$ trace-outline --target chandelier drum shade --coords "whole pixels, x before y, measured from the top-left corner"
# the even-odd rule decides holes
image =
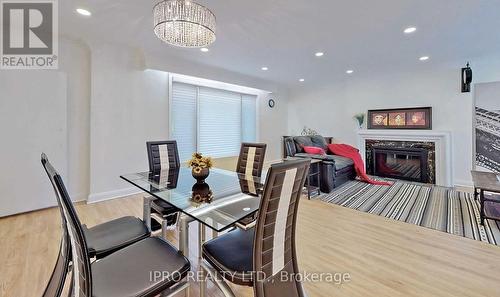
[[[189,0],[167,0],[158,3],[153,9],[154,19],[154,32],[157,37],[163,41],[174,46],[195,48],[208,46],[215,41],[216,37],[215,33],[216,27],[216,17],[208,8]]]

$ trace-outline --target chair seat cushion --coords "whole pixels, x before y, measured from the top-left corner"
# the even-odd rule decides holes
[[[207,242],[203,246],[202,254],[204,259],[208,261],[213,267],[227,279],[235,284],[249,286],[253,286],[253,251],[254,227],[246,231],[237,228],[236,229]]]
[[[159,198],[155,199],[151,202],[151,208],[158,213],[164,216],[167,215],[172,214],[178,211],[175,207],[161,199],[157,199]]]
[[[99,258],[103,257],[115,251],[142,239],[149,237],[150,233],[143,221],[135,217],[130,216],[126,216],[89,228],[83,225],[83,228],[88,244],[89,253],[91,257],[95,256]]]
[[[188,260],[172,246],[162,239],[154,237],[149,237],[112,254],[92,264],[93,296],[98,297],[150,296],[153,296],[170,287],[187,275],[187,273],[190,269],[190,264]],[[157,277],[156,273],[161,273],[161,277]]]

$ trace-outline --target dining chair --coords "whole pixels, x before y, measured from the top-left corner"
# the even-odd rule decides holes
[[[267,145],[263,143],[247,143],[245,142],[241,144],[240,151],[237,163],[236,172],[245,175],[250,187],[255,181],[251,181],[253,177],[261,177],[265,156],[266,149]],[[253,227],[255,223],[256,214],[253,214],[240,220],[234,227],[240,228],[246,230]],[[199,224],[199,238],[200,250],[205,241],[205,227],[201,224]],[[219,235],[217,231],[212,231],[212,237],[214,238]],[[258,194],[256,188],[249,188],[255,192],[250,194]],[[198,256],[201,260],[201,251]]]
[[[168,188],[175,188],[176,186],[177,180],[173,174],[176,170],[178,171],[180,164],[177,143],[175,140],[169,140],[165,141],[150,141],[146,143],[149,163],[149,171],[157,174],[162,177],[161,179],[161,183],[166,184]],[[170,227],[175,225],[177,221],[179,213],[175,207],[160,199],[147,196],[144,199],[144,204],[143,219],[150,230],[155,231],[162,229],[162,236],[166,236],[166,230]]]
[[[41,154],[41,161],[54,189],[60,210],[63,231],[59,255],[55,267],[42,297],[57,297],[62,296],[65,280],[71,270],[72,275],[68,296],[85,297],[114,297],[131,296],[144,297],[155,296],[161,293],[165,296],[171,296],[183,290],[188,290],[188,285],[184,280],[190,268],[189,260],[180,254],[178,250],[162,239],[155,237],[149,237],[126,247],[91,264],[88,252],[88,244],[84,230],[72,203],[61,177],[50,163],[45,154]]]
[[[242,143],[241,146],[237,164],[236,172],[244,175],[251,176],[260,177],[262,173],[267,145],[263,143]]]
[[[236,172],[245,175],[247,179],[250,179],[248,183],[252,183],[251,179],[254,177],[261,177],[262,173],[267,145],[263,143],[242,143],[241,145],[240,152],[237,164]],[[235,227],[241,228],[245,230],[251,228],[255,224],[256,214],[243,218]]]
[[[298,272],[297,257],[295,242],[295,233],[298,207],[302,191],[310,164],[310,160],[297,160],[272,165],[268,173],[261,200],[256,226],[248,230],[236,229],[209,241],[203,245],[203,259],[201,263],[202,275],[201,280],[209,279],[213,281],[225,296],[235,296],[229,286],[224,280],[243,286],[253,286],[255,297],[302,297],[306,296],[301,284],[297,278],[291,278]],[[206,292],[206,282],[202,281],[200,285],[200,296],[204,297]],[[286,281],[280,277],[285,274],[291,277]],[[204,278],[208,272],[211,278]]]
[[[99,259],[117,251],[120,249],[150,236],[150,232],[142,220],[133,216],[125,216],[103,223],[97,225],[93,227],[89,228],[84,224],[82,228],[88,243],[88,255],[92,258]]]

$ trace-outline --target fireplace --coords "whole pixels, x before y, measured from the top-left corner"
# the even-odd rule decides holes
[[[427,149],[421,148],[398,148],[382,145],[372,146],[373,162],[372,166],[373,170],[373,174],[377,176],[393,178],[406,180],[426,183],[428,180],[428,153]]]
[[[452,135],[449,131],[411,130],[393,130],[386,129],[382,130],[358,130],[358,146],[361,155],[366,165],[367,172],[373,175],[373,163],[371,147],[376,144],[384,144],[392,147],[415,148],[424,148],[428,150],[428,178],[427,183],[448,187],[454,186],[452,152]]]
[[[378,176],[418,182],[435,184],[435,143],[427,142],[399,141],[375,140],[366,140],[366,169],[368,174]]]

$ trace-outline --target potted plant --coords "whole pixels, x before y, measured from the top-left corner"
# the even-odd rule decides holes
[[[354,118],[358,123],[359,129],[362,129],[365,118],[365,114],[364,113],[361,113],[354,115],[353,119]]]
[[[194,153],[191,157],[193,158],[188,161],[188,165],[192,170],[192,175],[198,182],[202,183],[207,178],[209,174],[209,170],[213,165],[212,159],[209,157],[203,157],[202,154],[198,153]]]

